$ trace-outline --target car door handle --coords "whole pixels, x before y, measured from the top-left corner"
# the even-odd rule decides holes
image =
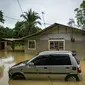
[[[66,67],[66,69],[70,69],[70,67]]]
[[[47,69],[47,67],[44,67],[44,69]]]

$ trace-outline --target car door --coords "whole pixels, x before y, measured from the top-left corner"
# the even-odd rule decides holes
[[[49,71],[49,55],[40,55],[39,57],[34,60],[33,61],[34,65],[37,70],[38,78],[41,79],[48,79]]]
[[[50,71],[50,78],[59,78],[57,79],[61,78],[60,79],[65,77],[67,74],[71,72],[71,63],[69,55],[65,55],[63,54],[59,55],[57,54],[53,54],[55,55],[51,55],[50,60],[51,61],[49,69]]]
[[[25,75],[27,79],[33,79],[37,78],[37,70],[35,66],[34,65],[30,65],[28,64],[24,66],[23,69],[24,75]],[[31,63],[30,61],[29,63]]]

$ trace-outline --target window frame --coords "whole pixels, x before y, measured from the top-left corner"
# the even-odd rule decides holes
[[[35,50],[36,50],[36,40],[28,40],[28,49]],[[35,48],[30,48],[29,46],[29,42],[32,41],[33,41],[35,45]]]
[[[61,50],[65,50],[65,40],[63,39],[59,39],[57,40],[48,40],[48,50],[53,50],[51,49],[50,48],[50,42],[52,41],[56,42],[54,41],[62,41],[63,43],[63,49]],[[56,49],[55,48],[55,50],[56,50]]]

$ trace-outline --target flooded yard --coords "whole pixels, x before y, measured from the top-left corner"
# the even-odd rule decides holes
[[[85,81],[85,61],[82,60],[81,62],[82,74],[83,80],[78,82],[69,82],[71,81],[67,82],[65,81],[61,79],[62,80],[56,80],[58,79],[54,80],[50,80],[49,78],[45,80],[9,80],[8,73],[9,68],[16,63],[18,63],[18,62],[26,60],[31,58],[33,55],[25,54],[23,53],[25,52],[7,52],[1,51],[0,54],[0,68],[1,66],[0,71],[0,85],[84,85]]]

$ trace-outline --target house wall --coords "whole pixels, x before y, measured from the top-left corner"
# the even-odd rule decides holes
[[[65,50],[75,50],[77,52],[77,56],[81,59],[84,59],[85,57],[85,41],[77,41],[73,42],[73,43],[69,41],[65,41],[66,46],[65,44]]]
[[[36,40],[36,50],[34,50],[28,49],[28,42],[25,42],[25,53],[34,54],[36,54],[42,51],[44,51],[48,50],[48,41],[46,40]]]
[[[84,51],[85,45],[85,35],[82,35],[82,31],[78,30],[74,28],[75,29],[65,27],[63,26],[58,26],[60,25],[56,26],[40,34],[41,35],[34,36],[26,40],[25,47],[25,53],[37,54],[38,53],[42,51],[50,50],[48,48],[48,41],[51,40],[64,39],[65,41],[65,50],[71,50],[69,51],[74,50],[76,50],[79,58],[84,58],[85,56],[85,49]],[[28,49],[28,42],[27,41],[30,40],[36,40],[36,50],[32,50]],[[72,35],[74,39],[75,37],[75,42],[71,42],[71,39]]]

